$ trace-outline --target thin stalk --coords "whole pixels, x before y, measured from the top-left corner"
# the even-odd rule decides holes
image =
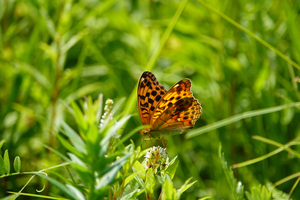
[[[287,200],[289,200],[291,196],[292,193],[298,184],[300,180],[300,178],[299,176],[292,188],[290,192]]]

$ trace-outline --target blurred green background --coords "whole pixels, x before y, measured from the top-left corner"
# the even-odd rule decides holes
[[[65,154],[65,151],[53,134],[59,130],[58,120],[63,119],[76,130],[76,125],[65,106],[72,101],[77,101],[91,94],[95,100],[100,93],[116,102],[123,97],[129,98],[132,93],[135,102],[126,100],[122,108],[134,114],[125,128],[133,129],[141,125],[136,102],[136,86],[140,76],[160,45],[163,35],[170,23],[181,1],[177,0],[108,0],[104,1],[92,0],[20,0],[14,1],[0,0],[0,107],[0,141],[5,138],[6,142],[0,151],[2,157],[5,149],[9,150],[11,159],[18,155],[22,161],[22,171],[31,171],[40,170],[60,163],[58,156],[51,154],[42,144],[46,144]],[[190,0],[184,10],[151,71],[155,74],[160,83],[168,89],[182,78],[190,78],[192,82],[192,92],[202,105],[202,113],[194,129],[249,111],[257,110],[299,101],[300,97],[297,80],[300,68],[294,67],[273,51],[205,6],[199,1]],[[170,158],[179,155],[180,165],[174,180],[177,189],[189,176],[198,182],[183,195],[183,199],[194,199],[210,195],[215,199],[232,199],[218,155],[218,150],[220,142],[229,166],[261,156],[273,151],[276,147],[253,139],[254,135],[263,136],[284,145],[300,134],[300,117],[299,108],[293,107],[268,114],[243,119],[192,138],[186,138],[187,133],[169,138],[168,151]],[[295,0],[279,1],[212,0],[207,3],[232,19],[297,63],[300,61],[300,1]],[[260,162],[234,170],[235,177],[245,185],[245,190],[250,191],[251,187],[259,184],[274,183],[300,170],[300,159],[284,151]],[[29,178],[23,175],[0,179],[0,197],[7,196],[6,191],[19,191]],[[35,177],[23,192],[34,193],[44,185],[41,179]],[[296,180],[296,178],[276,187],[288,194]],[[61,193],[56,187],[47,187],[43,194],[53,195]],[[138,145],[141,141],[141,134],[135,134],[131,139]],[[300,190],[298,185],[292,195],[295,200],[300,196]],[[294,146],[293,150],[300,151],[299,146]],[[124,130],[124,135],[129,132]]]

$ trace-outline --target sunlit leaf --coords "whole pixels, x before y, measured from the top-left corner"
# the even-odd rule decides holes
[[[5,173],[9,174],[10,172],[10,161],[8,151],[7,149],[4,154],[4,159],[5,169]]]
[[[16,172],[20,172],[21,166],[21,160],[19,156],[16,156],[14,160],[14,168]]]

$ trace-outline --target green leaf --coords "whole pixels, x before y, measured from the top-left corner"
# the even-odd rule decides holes
[[[50,177],[49,177],[43,173],[39,173],[35,174],[47,180],[57,187],[65,194],[71,199],[75,199],[74,200],[78,199],[76,195],[74,194],[73,190],[71,190],[67,187],[58,181]]]
[[[128,154],[122,157],[118,160],[109,166],[105,170],[105,171],[109,171],[103,175],[101,179],[97,184],[95,188],[97,189],[101,189],[100,188],[108,185],[114,180],[116,175],[121,168],[126,162],[127,158],[132,154]]]
[[[85,162],[87,161],[85,160],[89,159],[83,154],[79,152],[71,145],[70,144],[70,143],[61,136],[58,133],[56,136],[59,140],[62,145],[69,151]]]
[[[62,52],[65,53],[78,42],[87,34],[88,34],[88,31],[85,29],[79,32],[68,40],[69,41],[65,43],[62,47]]]
[[[93,92],[102,88],[103,86],[104,85],[100,82],[96,82],[94,83],[90,83],[92,84],[85,85],[75,91],[75,92],[70,94],[65,100],[67,104],[71,102],[71,103],[75,100],[80,99],[78,98],[82,98],[82,96],[84,96]]]
[[[132,115],[129,115],[124,117],[119,121],[115,123],[114,122],[110,122],[115,124],[111,127],[110,127],[105,136],[100,143],[101,150],[100,151],[100,157],[101,157],[105,154],[106,154],[109,144],[110,139],[114,136],[117,132],[125,123],[131,116]]]
[[[136,199],[144,190],[143,191],[139,189],[137,189],[132,192],[128,194],[121,197],[120,200],[129,200]]]
[[[87,112],[86,110],[85,114],[87,117],[87,121],[90,125],[94,125],[95,123],[95,115],[93,105],[93,101],[91,96],[88,96],[86,101],[87,103]]]
[[[21,160],[19,156],[16,156],[14,160],[14,168],[16,172],[20,172],[21,166]]]
[[[222,147],[220,143],[219,148],[219,157],[221,161],[222,167],[225,174],[226,178],[231,190],[232,196],[233,194],[234,199],[239,200],[244,200],[244,188],[241,182],[237,182],[237,181],[234,177],[233,172],[231,167],[229,168],[228,169],[227,163],[224,156],[224,153],[221,152],[221,149]]]
[[[268,183],[267,181],[266,186],[271,193],[272,193],[272,197],[274,200],[277,199],[275,200],[280,199],[288,199],[290,195],[276,188],[273,183],[269,182]]]
[[[56,28],[55,24],[48,14],[46,10],[43,8],[42,8],[39,10],[42,17],[41,20],[43,19],[46,25],[48,31],[47,31],[51,36],[54,40],[55,36],[56,30],[55,26]]]
[[[76,103],[72,101],[71,103],[71,107],[73,108],[75,120],[76,120],[77,124],[79,127],[81,131],[81,132],[85,132],[87,128],[88,125],[87,124],[86,120],[85,120],[82,112]],[[84,138],[87,136],[84,135],[80,135]]]
[[[78,200],[85,200],[85,198],[83,194],[76,188],[74,186],[67,184],[67,186],[66,184],[67,188],[75,194]]]
[[[60,120],[61,124],[65,131],[63,132],[67,137],[68,135],[68,137],[76,149],[77,150],[81,153],[86,154],[86,145],[80,136],[69,126],[62,120]]]
[[[206,196],[208,197],[204,197],[198,200],[204,200],[212,198],[211,196]]]
[[[92,174],[90,170],[82,166],[75,163],[71,165],[73,166],[73,167],[76,171],[79,177],[80,177],[83,184],[86,187],[90,186],[93,183],[94,179],[94,174]]]
[[[133,167],[138,173],[139,171],[145,173],[145,169],[142,164],[138,161],[136,161],[133,166]],[[142,178],[144,178],[143,176]]]
[[[115,161],[117,157],[121,157],[125,154],[121,152],[117,152],[115,153],[114,153],[108,156],[100,157],[102,158],[97,158],[97,161],[93,162],[92,164],[94,168],[95,171],[98,171],[104,173],[107,172],[105,171],[106,170],[108,171],[109,171],[108,168],[106,168],[107,166],[108,165]],[[102,170],[104,169],[105,169],[105,170]]]
[[[3,139],[0,141],[0,149],[1,149],[3,145],[6,141],[7,140]]]
[[[69,156],[74,163],[79,165],[83,167],[84,168],[88,169],[87,165],[80,159],[75,155],[71,153],[68,153]]]
[[[43,199],[60,200],[67,200],[69,199],[58,197],[49,196],[34,194],[30,193],[14,192],[9,192],[7,193],[11,193],[15,195],[6,196],[5,198],[1,198],[1,200],[13,200],[17,198],[18,196],[23,195],[21,196],[25,196],[32,197],[27,199]],[[36,198],[31,198],[34,197]],[[26,199],[25,197],[24,199]]]
[[[189,188],[195,183],[198,181],[191,182],[193,183],[188,184],[189,182],[192,178],[192,177],[188,179],[181,187],[181,188],[176,191],[176,195],[177,199],[180,199],[180,197],[184,191],[185,191]]]
[[[5,167],[5,171],[8,175],[10,172],[10,161],[8,151],[7,149],[4,154],[4,161]]]
[[[58,151],[44,144],[43,145],[43,146],[54,153],[67,162],[71,161],[70,160],[70,159],[65,156]]]
[[[145,169],[142,164],[138,161],[136,161],[133,166],[132,169],[133,167],[133,171],[134,171],[139,175],[134,177],[137,182],[141,187],[145,189],[146,188],[145,185],[144,181],[146,174]]]
[[[0,175],[2,175],[6,173],[5,164],[5,163],[1,155],[0,156]]]
[[[247,191],[245,192],[248,200],[262,200],[260,199],[266,200],[270,200],[272,197],[272,191],[269,191],[267,187],[266,186],[258,185],[251,188],[251,193],[247,192]]]
[[[169,176],[170,176],[171,180],[172,180],[176,172],[177,166],[178,168],[179,160],[177,160],[177,155],[175,158],[171,160],[166,171]]]
[[[155,177],[154,177],[152,168],[149,168],[146,173],[146,180],[144,186],[147,192],[147,193],[152,194],[153,194],[154,189],[155,185]]]
[[[165,200],[176,199],[175,195],[176,193],[175,194],[175,189],[172,183],[172,182],[167,179],[166,179],[163,185],[162,190],[162,200]]]
[[[125,187],[131,180],[135,178],[136,175],[137,177],[137,174],[139,173],[135,172],[131,174],[125,179],[124,184]]]

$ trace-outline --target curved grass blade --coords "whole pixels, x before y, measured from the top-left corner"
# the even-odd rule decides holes
[[[297,102],[295,103],[286,104],[282,105],[273,107],[257,110],[245,112],[219,121],[212,124],[207,125],[200,128],[195,129],[186,134],[186,138],[191,138],[202,134],[219,128],[238,121],[247,118],[262,115],[266,114],[280,111],[286,108],[298,106],[300,106],[300,102]]]
[[[290,146],[295,145],[295,140],[297,140],[300,138],[296,138],[285,145],[279,144],[281,143],[277,143],[273,141],[271,142],[273,143],[267,142],[269,143],[279,147],[279,148],[269,153],[257,158],[240,163],[236,164],[235,164],[231,167],[236,168],[242,167],[253,164],[260,161],[264,160],[274,155],[275,155],[284,150],[286,150],[290,152],[296,156],[298,157],[299,156],[298,153],[294,153],[294,151],[290,149],[291,150],[288,150]],[[272,141],[270,140],[266,140],[268,139],[264,138],[264,141]],[[261,139],[259,140],[263,141]],[[256,138],[258,138],[257,136]],[[261,138],[263,137],[259,137]]]

